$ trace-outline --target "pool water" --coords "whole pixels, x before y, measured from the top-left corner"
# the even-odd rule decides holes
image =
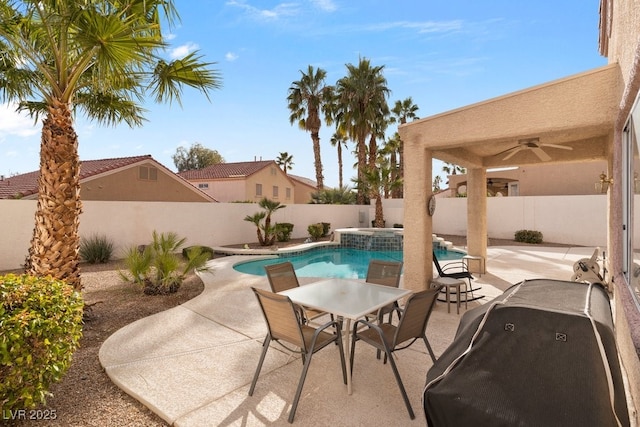
[[[262,276],[266,275],[264,266],[288,261],[292,263],[298,277],[348,278],[365,279],[370,260],[377,259],[388,261],[403,261],[403,251],[368,251],[351,248],[318,248],[291,255],[282,255],[277,258],[258,260],[245,262],[234,265],[234,269],[242,273]],[[460,260],[465,254],[457,251],[435,250],[436,255],[439,261]]]

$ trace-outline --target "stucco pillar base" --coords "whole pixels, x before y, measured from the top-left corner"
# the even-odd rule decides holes
[[[469,255],[482,257],[486,261],[487,253],[487,200],[486,177],[486,170],[483,168],[468,169],[467,218],[467,251]]]

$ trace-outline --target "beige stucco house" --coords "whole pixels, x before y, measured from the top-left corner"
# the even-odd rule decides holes
[[[299,203],[308,203],[311,199],[310,194],[316,190],[313,184],[301,177],[291,176],[284,173],[274,160],[256,160],[256,161],[215,164],[202,169],[179,172],[180,176],[202,191],[221,202],[257,202],[265,197],[271,200],[280,202],[284,204]]]
[[[83,200],[118,201],[159,201],[182,202],[216,202],[213,198],[195,188],[186,181],[148,155],[84,161],[80,161],[80,195]],[[0,199],[37,199],[37,182],[39,171],[8,177],[0,178]]]
[[[486,257],[487,251],[487,169],[515,166],[583,164],[596,161],[607,162],[604,180],[608,185],[608,218],[607,267],[609,272],[615,319],[617,345],[627,376],[630,395],[634,402],[631,416],[637,426],[639,421],[637,410],[640,406],[640,293],[638,285],[640,266],[632,240],[634,226],[633,216],[639,168],[638,147],[640,140],[640,3],[635,0],[600,0],[600,53],[608,59],[608,65],[544,84],[422,119],[400,126],[399,133],[405,145],[405,189],[404,238],[405,286],[420,289],[428,286],[433,276],[431,253],[432,218],[427,213],[426,206],[431,193],[432,158],[462,166],[467,169],[467,248],[471,255]]]
[[[580,195],[601,194],[595,185],[599,180],[599,176],[609,168],[605,160],[576,163],[554,164],[544,164],[488,169],[486,173],[487,179],[486,187],[488,196],[540,196],[563,195]],[[442,196],[451,197],[467,195],[467,174],[448,175],[448,191]]]

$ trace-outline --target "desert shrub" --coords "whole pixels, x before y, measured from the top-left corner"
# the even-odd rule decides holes
[[[323,234],[324,228],[322,223],[316,223],[308,226],[308,232],[310,236],[313,241],[317,241],[319,238],[323,236]]]
[[[190,256],[190,253],[194,253],[192,252],[195,251],[199,250],[201,254],[206,254],[208,258],[206,259],[208,260],[213,259],[214,255],[214,251],[211,247],[198,245],[196,246],[192,246],[186,247],[182,249],[182,254],[183,258],[188,260]]]
[[[74,291],[73,287],[49,276],[41,277],[8,274],[0,277],[0,323],[2,332],[0,336],[0,407],[5,411],[32,408],[45,402],[50,385],[60,380],[70,365],[73,352],[78,347],[82,329],[83,303],[80,293]]]
[[[520,242],[526,243],[539,244],[543,242],[543,237],[542,233],[538,231],[528,230],[520,230],[515,232],[515,241]]]
[[[141,285],[145,294],[152,295],[163,295],[177,292],[187,274],[193,270],[206,270],[205,264],[209,259],[209,253],[203,250],[203,246],[194,246],[186,252],[186,261],[179,256],[180,249],[186,240],[185,238],[179,238],[177,234],[172,232],[159,234],[155,230],[152,236],[154,240],[150,244],[130,248],[126,253],[124,261],[127,272],[119,271],[123,280],[128,281]]]
[[[295,224],[289,223],[275,223],[275,230],[276,238],[278,242],[285,242],[289,241]]]
[[[92,264],[99,263],[107,263],[113,255],[114,247],[113,243],[104,235],[93,235],[80,241],[79,253],[82,259]]]
[[[330,230],[331,225],[330,223],[322,222],[321,223],[323,228],[323,232],[322,236],[324,237],[328,235]]]

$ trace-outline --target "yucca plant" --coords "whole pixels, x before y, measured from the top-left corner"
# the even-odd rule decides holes
[[[85,239],[82,239],[80,244],[79,253],[82,259],[92,264],[99,263],[107,263],[111,258],[113,254],[114,246],[112,242],[104,235],[98,235],[94,234]]]
[[[152,243],[143,247],[130,248],[125,257],[125,265],[128,271],[119,273],[123,279],[141,285],[145,293],[150,295],[174,293],[178,290],[184,279],[189,272],[195,270],[201,271],[206,269],[205,265],[210,255],[199,246],[193,246],[186,251],[186,261],[179,255],[181,246],[186,242],[186,238],[180,238],[175,232],[163,233],[158,233],[154,230]]]

